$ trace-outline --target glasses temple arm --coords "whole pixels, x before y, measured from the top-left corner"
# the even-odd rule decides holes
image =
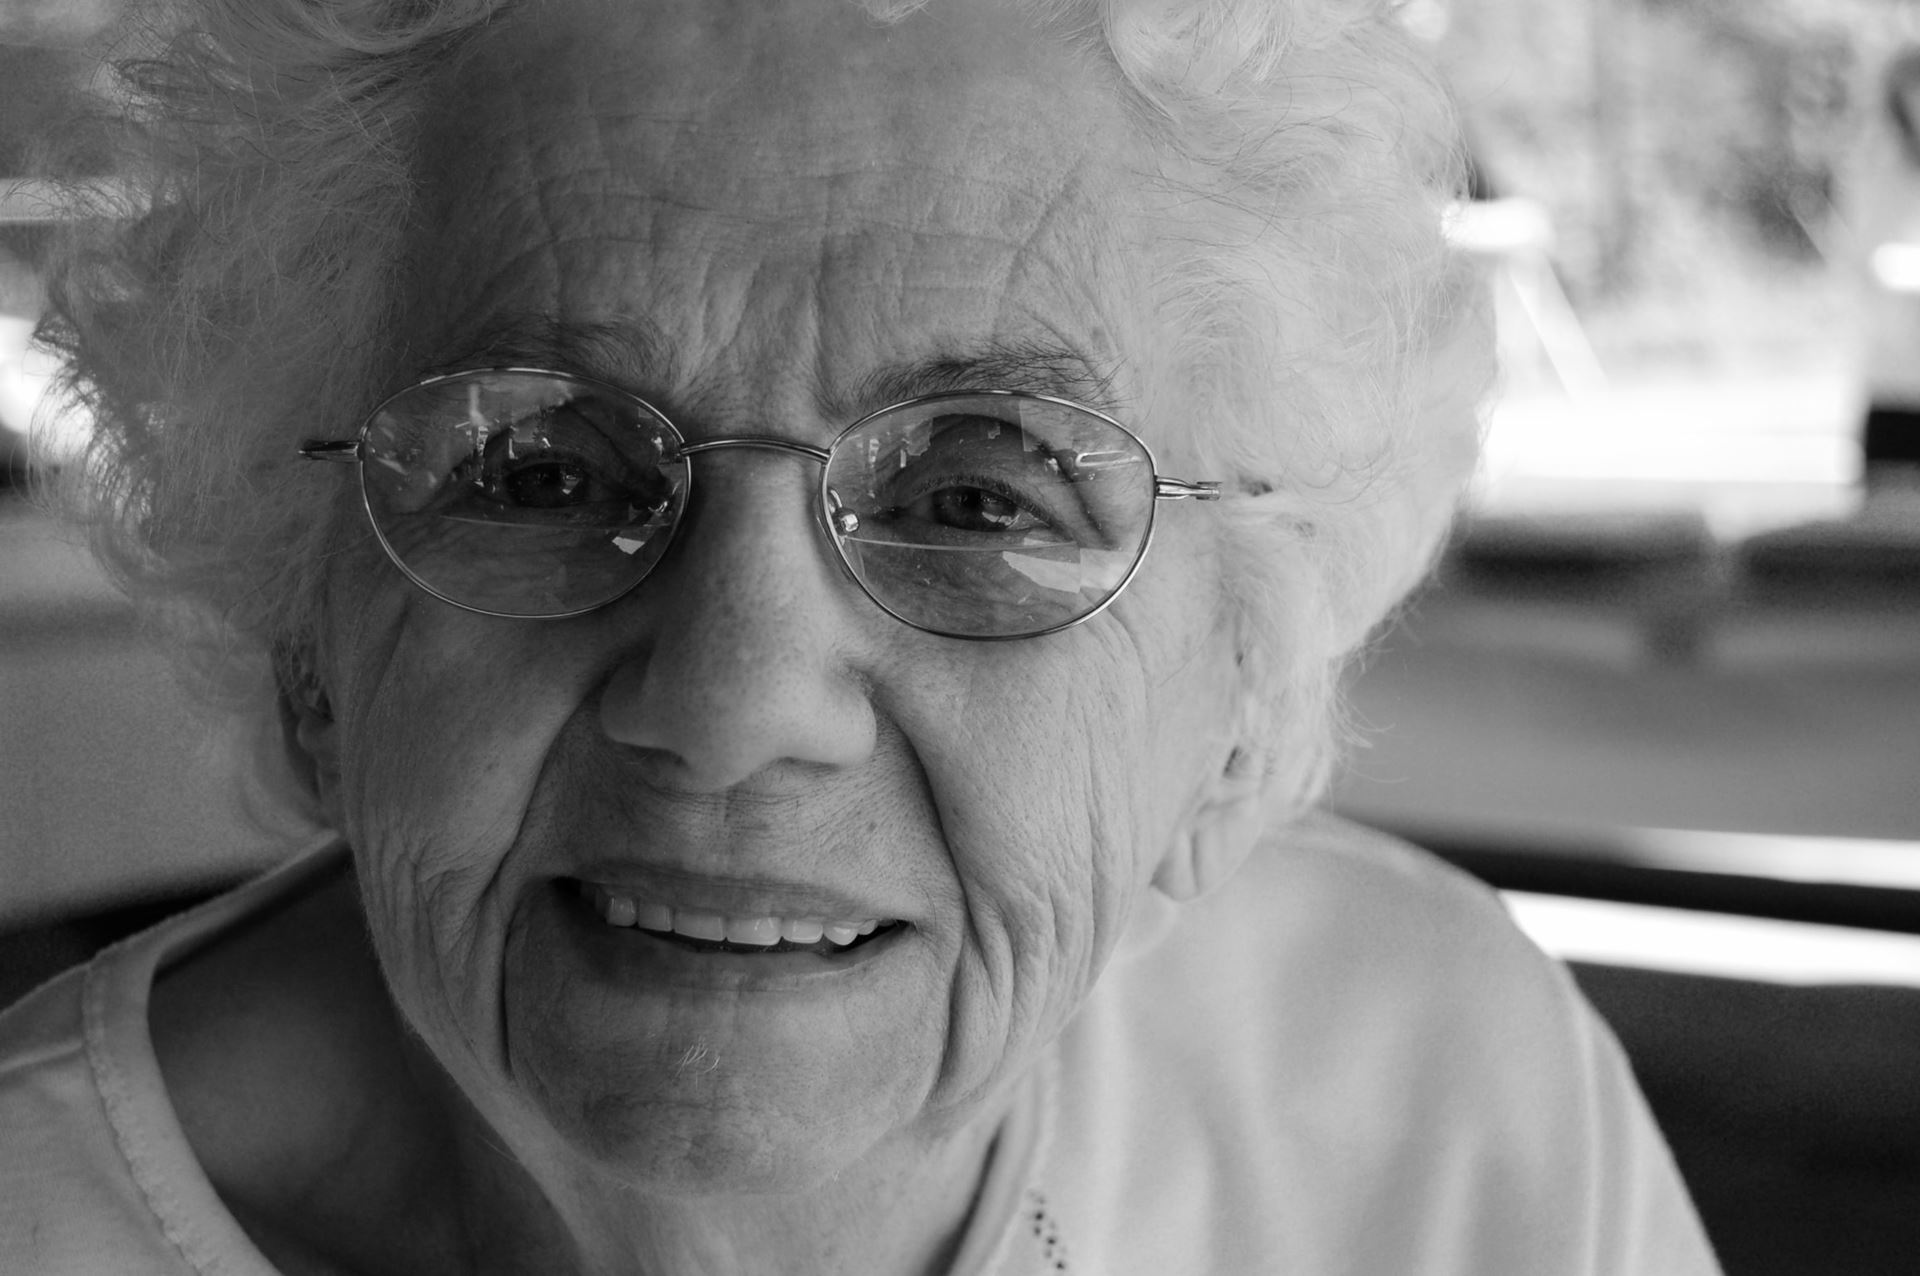
[[[324,441],[307,441],[299,446],[299,455],[310,460],[320,460],[341,463],[349,463],[361,459],[362,442],[358,439]]]
[[[1221,483],[1216,481],[1204,481],[1194,482],[1178,479],[1155,476],[1155,500],[1167,500],[1190,499],[1209,501],[1218,500],[1221,496]]]

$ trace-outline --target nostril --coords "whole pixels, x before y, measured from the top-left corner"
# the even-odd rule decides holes
[[[601,730],[610,741],[655,753],[666,764],[673,785],[703,792],[728,789],[768,767],[785,762],[838,767],[856,766],[872,755],[876,721],[861,678],[820,641],[788,641],[783,649],[766,635],[729,635],[720,624],[674,631],[668,623],[649,647],[638,649],[611,672],[600,692],[597,710]]]

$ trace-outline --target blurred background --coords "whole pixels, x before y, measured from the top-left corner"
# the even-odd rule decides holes
[[[1386,636],[1351,689],[1358,748],[1334,796],[1345,811],[1426,844],[1505,889],[1521,923],[1565,958],[1627,1047],[1730,1274],[1920,1271],[1920,714],[1920,5],[1899,0],[1411,0],[1403,15],[1442,55],[1466,116],[1480,180],[1453,238],[1485,275],[1497,313],[1503,372],[1472,503],[1435,581]]]
[[[1477,182],[1449,230],[1493,298],[1504,372],[1488,414],[1486,462],[1439,574],[1384,637],[1350,688],[1356,750],[1333,795],[1338,809],[1421,842],[1506,891],[1515,915],[1546,948],[1564,956],[1627,1047],[1731,1273],[1909,1273],[1920,1268],[1920,0],[1407,0],[1401,17],[1440,53],[1469,125]],[[72,460],[85,420],[43,397],[54,367],[28,340],[43,299],[34,273],[50,208],[32,158],[50,88],[90,73],[83,40],[111,13],[111,0],[0,0],[0,544],[0,1003],[105,939],[283,854],[292,833],[249,818],[218,720],[195,707],[82,549],[29,499],[34,479]]]
[[[1456,222],[1456,240],[1486,272],[1498,311],[1504,373],[1474,504],[1438,586],[1419,602],[1355,689],[1360,725],[1375,742],[1349,770],[1341,801],[1388,822],[1570,821],[1890,838],[1911,837],[1920,811],[1920,605],[1915,508],[1920,460],[1920,5],[1886,0],[1412,0],[1406,18],[1439,47],[1464,106],[1480,176],[1478,198]]]

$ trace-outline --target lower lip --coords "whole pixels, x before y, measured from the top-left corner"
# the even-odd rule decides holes
[[[904,925],[833,955],[802,951],[762,953],[694,950],[645,929],[609,925],[568,883],[556,883],[534,903],[533,929],[550,931],[579,955],[587,967],[607,983],[626,986],[647,985],[739,991],[799,990],[866,976],[873,967],[898,950],[913,928]]]

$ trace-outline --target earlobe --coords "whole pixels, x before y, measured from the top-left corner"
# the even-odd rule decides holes
[[[279,711],[289,767],[300,783],[330,819],[334,813],[339,771],[336,727],[328,695],[306,659],[297,658],[282,662],[279,678]]]
[[[1265,823],[1265,769],[1237,747],[1209,792],[1203,796],[1158,867],[1151,882],[1157,891],[1177,903],[1195,899],[1219,888],[1237,872],[1260,839]]]

